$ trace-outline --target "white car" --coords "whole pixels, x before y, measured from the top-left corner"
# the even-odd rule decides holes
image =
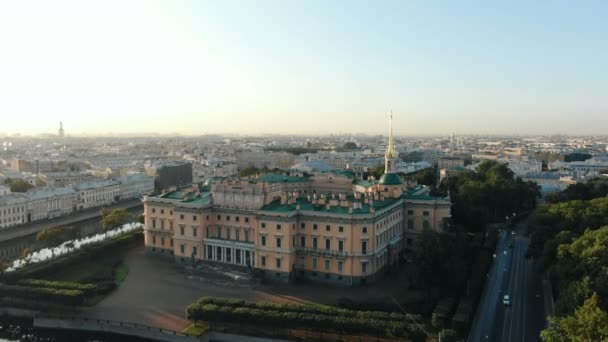
[[[509,306],[511,302],[510,299],[509,295],[504,295],[503,299],[503,303],[505,306]]]

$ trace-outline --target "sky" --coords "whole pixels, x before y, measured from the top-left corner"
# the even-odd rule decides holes
[[[608,134],[608,2],[604,1],[263,1],[150,1],[6,1],[0,1],[0,132],[28,134],[55,133],[61,120],[68,134],[142,133],[147,132],[194,134],[220,133],[267,134],[387,133],[389,112],[393,110],[395,135],[482,134]]]

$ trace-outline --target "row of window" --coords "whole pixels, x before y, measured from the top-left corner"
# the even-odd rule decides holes
[[[260,235],[260,242],[261,246],[267,246],[267,237],[264,235]],[[318,238],[313,236],[312,241],[312,249],[318,249]],[[282,248],[282,242],[283,238],[277,236],[275,247],[278,248]],[[338,251],[343,252],[344,250],[344,240],[338,240]],[[325,239],[325,250],[331,250],[331,239]],[[306,237],[302,236],[300,238],[300,247],[305,248],[306,246]],[[362,245],[362,253],[366,255],[367,249],[367,242],[363,240]],[[292,243],[295,245],[295,236]]]
[[[13,214],[18,213],[22,213],[26,210],[25,209],[24,207],[12,207],[12,208],[8,208],[8,214],[7,212],[7,208],[3,209],[3,215],[10,215],[11,213],[11,209]]]
[[[410,210],[412,209],[408,210],[407,211],[407,215],[414,215],[414,210]],[[423,211],[423,216],[430,216],[430,212],[428,211]]]
[[[224,219],[229,222],[231,220],[231,216],[227,215]],[[234,218],[236,222],[240,222],[240,218],[241,217],[237,216]],[[195,222],[197,220],[197,216],[193,214],[192,218]],[[249,218],[245,217],[243,222],[248,223],[249,222]],[[184,214],[180,214],[180,219],[185,219],[185,215]],[[222,215],[217,215],[217,220],[221,220]],[[156,213],[156,208],[152,208],[152,213]],[[164,214],[164,209],[160,209],[160,214]],[[173,215],[173,210],[169,210],[169,215]],[[209,220],[209,216],[207,215],[205,220]]]
[[[331,225],[326,225],[325,227],[325,231],[331,231]],[[338,226],[338,232],[344,232],[344,227],[342,226]],[[280,224],[276,224],[276,230],[280,230],[282,229],[282,225]],[[300,223],[300,227],[301,229],[305,229],[306,228],[306,224],[304,223]],[[318,224],[313,224],[313,230],[318,230]],[[266,223],[261,223],[261,228],[267,228]],[[363,233],[367,233],[367,227],[363,227],[362,229]]]

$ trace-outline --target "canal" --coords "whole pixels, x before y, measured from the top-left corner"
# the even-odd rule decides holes
[[[26,249],[30,252],[46,247],[44,244],[36,240],[37,233],[32,234],[4,241],[0,241],[0,260],[11,261],[21,257]],[[103,232],[103,228],[101,224],[101,218],[97,217],[91,219],[87,219],[71,224],[77,231],[77,238],[81,238]],[[143,213],[143,206],[138,206],[128,209],[131,214],[138,215]]]

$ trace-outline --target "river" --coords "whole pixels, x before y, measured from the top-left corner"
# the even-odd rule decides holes
[[[36,238],[37,233],[9,240],[0,242],[0,260],[10,261],[19,258],[23,255],[23,251],[27,249],[31,252],[39,249],[45,247],[44,243],[37,241]],[[95,218],[91,219],[83,220],[70,225],[71,226],[75,227],[78,234],[78,238],[89,236],[103,231],[100,218]],[[127,210],[133,214],[141,214],[142,210],[141,206]]]

